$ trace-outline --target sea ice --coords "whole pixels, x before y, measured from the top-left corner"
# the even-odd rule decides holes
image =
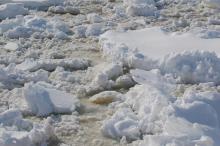
[[[77,98],[74,96],[63,91],[60,91],[47,86],[49,86],[49,84],[43,83],[37,83],[35,84],[31,83],[27,83],[29,84],[25,84],[24,91],[24,99],[25,97],[27,104],[28,102],[28,106],[32,113],[38,116],[46,116],[52,113],[70,113],[75,111],[80,105],[80,104]]]
[[[175,89],[175,84],[174,84],[168,80],[157,71],[152,71],[134,70],[132,74],[137,77],[133,79],[142,85],[137,85],[128,91],[125,95],[125,100],[123,104],[119,105],[114,115],[110,119],[106,119],[103,123],[102,131],[104,135],[116,139],[120,139],[125,136],[127,141],[135,141],[131,144],[138,145],[148,145],[152,146],[169,145],[208,145],[215,146],[219,145],[220,141],[218,137],[220,136],[219,121],[219,108],[216,106],[218,103],[219,94],[214,91],[205,92],[197,91],[197,92],[190,90],[185,93],[182,97],[176,97],[171,94]]]
[[[29,9],[48,10],[46,9],[50,6],[58,5],[62,5],[64,1],[65,0],[4,0],[0,2],[0,4],[7,3],[15,3],[15,4],[19,3],[25,5],[23,6]]]
[[[9,38],[27,38],[31,37],[31,35],[37,32],[41,34],[42,37],[48,37],[52,35],[54,37],[60,39],[67,39],[68,33],[70,33],[70,31],[69,26],[68,26],[63,22],[62,21],[55,18],[48,20],[45,19],[37,16],[33,16],[29,15],[24,17],[22,16],[16,17],[15,19],[5,20],[0,23],[0,34],[1,34]]]
[[[0,20],[2,20],[8,18],[13,18],[17,16],[18,15],[24,15],[28,14],[28,10],[24,8],[24,5],[19,3],[10,3],[6,4],[0,5]]]

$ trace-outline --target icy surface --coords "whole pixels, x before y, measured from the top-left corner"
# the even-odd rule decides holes
[[[183,83],[190,83],[213,82],[219,84],[218,73],[220,68],[218,65],[219,59],[219,42],[220,42],[218,38],[213,38],[207,39],[198,37],[194,34],[187,33],[183,34],[173,34],[166,33],[161,30],[157,28],[145,28],[147,29],[124,32],[113,32],[111,31],[107,32],[101,36],[100,43],[102,46],[103,55],[113,60],[122,60],[124,64],[129,66],[132,68],[138,68],[148,70],[154,69],[156,68],[161,70],[162,74],[171,74],[178,82]],[[158,44],[158,38],[161,41]]]
[[[123,1],[125,6],[126,6],[126,12],[128,15],[135,16],[154,16],[157,9],[155,6],[155,1],[153,0],[125,0]]]
[[[87,0],[0,0],[0,134],[0,146],[7,146],[103,146],[201,146],[219,146],[220,128],[220,110],[219,106],[220,90],[220,53],[219,49],[220,43],[220,29],[219,0]]]
[[[38,116],[46,116],[52,113],[70,113],[75,111],[77,107],[81,106],[80,105],[78,99],[70,94],[64,92],[48,87],[49,85],[43,83],[39,83],[35,84],[29,83],[30,84],[26,84],[24,88],[24,98],[25,98],[32,113]]]
[[[17,15],[24,15],[28,14],[28,10],[24,8],[24,5],[18,3],[18,4],[9,3],[9,4],[0,5],[0,20],[8,18],[13,18]]]
[[[49,119],[44,121],[44,125],[33,123],[31,121],[23,119],[23,116],[22,116],[20,111],[16,110],[9,110],[0,114],[0,121],[1,125],[0,130],[0,142],[1,146],[30,146],[38,144],[46,144],[47,140],[54,136],[53,129],[49,123]]]
[[[170,94],[175,87],[171,82],[167,81],[157,73],[138,70],[133,73],[134,79],[142,85],[137,85],[126,94],[127,97],[124,104],[110,119],[105,121],[103,127],[103,133],[108,136],[114,138],[120,138],[125,136],[128,141],[141,139],[141,135],[143,135],[143,140],[138,143],[141,145],[166,145],[171,144],[196,145],[210,145],[217,146],[219,142],[219,110],[213,104],[220,97],[214,92],[209,92],[209,99],[203,99],[207,94],[203,92],[199,92],[199,96],[188,94],[193,92],[187,92],[183,96],[183,98],[178,98]],[[200,98],[193,98],[198,97]]]
[[[49,6],[56,5],[60,5],[65,1],[61,0],[2,0],[4,1],[0,2],[0,4],[3,3],[18,3],[22,4],[26,7],[30,9],[35,9],[44,10],[48,8]]]
[[[219,48],[220,42],[218,38],[208,39],[204,39],[199,37],[194,34],[190,33],[183,34],[167,33],[159,28],[145,28],[147,29],[124,32],[119,32],[111,31],[107,32],[101,36],[100,42],[102,45],[103,53],[107,55],[108,54],[111,58],[110,54],[119,56],[119,55],[123,56],[124,51],[117,46],[123,45],[121,44],[126,45],[128,50],[124,50],[126,54],[127,53],[131,52],[136,49],[137,51],[150,58],[157,59],[158,59],[162,58],[170,53],[180,53],[184,51],[201,50],[215,52],[218,54],[220,54]],[[159,39],[159,44],[158,42]],[[189,43],[184,43],[187,42]]]
[[[220,1],[218,0],[204,0],[205,4],[206,4],[210,7],[215,8],[220,8]]]
[[[1,34],[9,38],[26,38],[31,37],[31,35],[35,33],[35,37],[49,37],[49,35],[53,35],[51,36],[61,39],[67,39],[68,37],[68,33],[70,33],[70,30],[68,26],[60,20],[59,20],[55,18],[49,21],[43,18],[36,16],[24,16],[26,17],[21,16],[17,16],[15,19],[5,20],[0,23],[0,34]]]

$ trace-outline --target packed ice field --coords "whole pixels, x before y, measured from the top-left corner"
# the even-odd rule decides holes
[[[220,0],[0,0],[0,146],[220,146]]]

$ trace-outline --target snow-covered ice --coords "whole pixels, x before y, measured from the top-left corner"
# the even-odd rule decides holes
[[[154,28],[148,28],[139,30],[123,32],[109,31],[105,33],[101,36],[100,42],[102,46],[103,52],[105,54],[111,57],[111,55],[113,56],[117,55],[118,56],[123,53],[124,53],[119,46],[123,44],[123,45],[127,46],[129,50],[124,50],[130,52],[134,50],[136,50],[146,56],[153,59],[158,59],[162,58],[170,53],[180,53],[184,51],[188,51],[199,50],[215,52],[220,55],[220,51],[219,48],[220,42],[218,38],[208,39],[201,38],[196,35],[197,34],[189,33],[181,34],[173,33],[169,33],[160,29],[160,28],[156,27]]]
[[[24,15],[28,14],[28,10],[24,8],[24,5],[19,3],[18,4],[16,3],[10,3],[8,4],[0,5],[0,20],[2,20],[8,18],[13,18],[17,15]]]
[[[43,124],[32,123],[31,121],[24,119],[20,111],[18,110],[8,110],[0,114],[0,125],[1,123],[0,132],[0,145],[3,146],[30,146],[38,144],[42,145],[47,143],[48,140],[54,136],[53,128],[50,124],[50,120],[49,119],[45,120]]]
[[[220,90],[220,29],[219,0],[98,0],[0,0],[0,127],[0,146],[49,146],[86,145],[125,146],[220,146],[220,110],[219,106]]]
[[[126,11],[128,15],[135,16],[153,16],[157,13],[155,13],[157,9],[155,5],[155,1],[153,0],[124,0],[123,2],[126,8]]]
[[[5,20],[0,23],[0,34],[1,34],[9,38],[26,38],[31,37],[32,34],[35,34],[35,37],[40,37],[38,38],[44,37],[48,37],[51,35],[57,38],[62,39],[67,39],[68,37],[68,33],[70,33],[70,30],[68,26],[63,22],[62,21],[55,18],[50,20],[49,21],[43,18],[36,16],[32,16],[28,15],[30,16],[17,16],[15,19]]]
[[[42,83],[32,84],[34,83],[28,83],[30,84],[25,84],[24,89],[24,97],[27,102],[28,106],[33,114],[34,114],[38,116],[46,116],[52,113],[70,113],[76,111],[76,110],[80,105],[79,101],[78,101],[77,97],[74,96],[70,94],[48,87],[49,85]]]
[[[205,4],[210,7],[215,8],[220,8],[220,1],[218,0],[204,0]]]
[[[198,96],[194,95],[193,92],[187,92],[181,97],[176,97],[171,94],[175,88],[175,84],[167,80],[156,72],[149,72],[138,70],[133,73],[136,78],[134,79],[142,85],[137,85],[128,92],[125,96],[127,96],[124,105],[119,108],[114,115],[103,123],[103,134],[113,138],[119,139],[125,136],[128,141],[137,140],[135,143],[139,145],[167,145],[171,144],[180,145],[178,144],[187,145],[210,145],[217,146],[219,143],[219,110],[213,103],[217,103],[216,101],[219,97],[217,93],[212,91],[208,93],[213,95],[206,96],[206,92],[198,92]],[[140,140],[142,134],[143,140]],[[207,97],[209,99],[203,99]]]
[[[75,58],[77,59],[40,59],[42,60],[27,59],[23,62],[22,63],[17,65],[16,68],[21,70],[33,72],[39,70],[39,69],[43,69],[48,71],[52,71],[56,69],[58,67],[62,67],[71,70],[85,69],[90,65],[89,60],[83,59],[79,59]]]
[[[17,4],[19,3],[25,5],[23,6],[30,9],[34,9],[45,10],[50,6],[57,5],[62,5],[64,1],[62,0],[4,0],[0,2],[0,4],[7,3],[13,3]]]
[[[220,43],[219,38],[201,38],[193,33],[177,34],[170,34],[163,31],[158,28],[146,28],[146,29],[124,32],[115,32],[111,31],[107,32],[101,36],[100,41],[102,48],[103,55],[113,60],[121,60],[127,65],[133,68],[138,68],[148,70],[157,68],[160,69],[163,74],[171,74],[178,82],[185,83],[214,82],[219,85],[218,73],[220,68],[218,65],[220,52],[219,47]]]

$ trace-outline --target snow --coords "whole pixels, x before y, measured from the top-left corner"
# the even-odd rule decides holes
[[[50,124],[48,119],[45,120],[43,125],[30,122],[29,120],[23,119],[23,117],[20,111],[15,109],[10,109],[0,114],[0,125],[1,123],[0,130],[0,145],[3,146],[29,146],[39,144],[45,144],[47,140],[48,140],[54,135],[53,130],[53,129]]]
[[[13,18],[17,16],[15,15],[26,15],[28,14],[28,10],[24,8],[24,5],[19,3],[18,4],[16,3],[10,3],[6,4],[0,5],[0,20],[2,20],[8,18]]]
[[[0,71],[0,81],[3,86],[2,88],[10,89],[14,89],[14,88],[22,86],[23,84],[31,81],[35,82],[42,81],[48,81],[48,72],[44,70],[39,70],[35,72],[31,73],[26,71],[21,71],[23,70],[16,69],[16,65],[12,63],[5,68],[1,68]]]
[[[174,146],[220,146],[220,110],[219,106],[220,98],[220,61],[219,0],[126,0],[118,1],[110,0],[104,1],[98,0],[0,0],[0,55],[0,146],[21,146],[72,145],[105,145]]]
[[[111,88],[113,85],[113,81],[111,80],[115,79],[123,74],[123,69],[122,64],[115,63],[111,63],[107,64],[106,63],[102,63],[102,64],[97,65],[95,71],[95,75],[92,81],[91,86],[92,88],[96,87],[100,88],[105,89]],[[105,67],[104,69],[102,68]]]
[[[153,0],[124,0],[123,2],[126,7],[126,13],[131,16],[154,16],[156,13],[157,9],[155,5],[155,1]]]
[[[1,125],[6,126],[10,126],[14,125],[18,127],[20,129],[30,129],[32,127],[32,123],[30,121],[23,119],[22,113],[18,110],[14,109],[9,109],[11,110],[8,110],[4,112],[3,111],[0,115],[0,121]]]
[[[4,47],[5,50],[10,51],[15,51],[19,49],[19,45],[17,43],[13,42],[8,42]]]
[[[86,37],[93,36],[98,36],[103,33],[103,29],[102,31],[103,27],[103,25],[99,23],[92,23],[94,24],[89,24],[87,27],[86,31],[85,32]]]
[[[161,71],[165,74],[172,74],[173,77],[177,79],[177,82],[184,83],[192,83],[213,82],[219,85],[220,81],[220,73],[219,75],[220,68],[219,63],[220,59],[215,53],[205,52],[197,51],[199,52],[187,52],[176,54],[171,54],[165,57],[160,66]]]
[[[102,130],[104,135],[116,139],[120,139],[125,136],[127,141],[136,141],[132,144],[143,145],[167,145],[171,144],[176,145],[207,145],[217,146],[220,142],[218,137],[220,136],[219,121],[219,109],[214,105],[219,104],[217,100],[220,96],[214,91],[209,91],[209,95],[205,94],[208,91],[197,91],[198,95],[194,92],[186,91],[183,97],[176,97],[171,94],[173,89],[175,91],[175,85],[157,72],[155,71],[150,71],[136,70],[132,73],[135,78],[133,79],[141,85],[137,85],[131,89],[125,95],[125,102],[118,106],[118,108],[112,118],[104,120]],[[144,140],[140,140],[142,134]]]
[[[210,7],[213,8],[220,8],[220,1],[218,0],[204,0],[205,4]]]
[[[194,83],[213,82],[219,84],[220,81],[219,76],[220,66],[218,65],[220,60],[219,56],[220,54],[219,48],[220,42],[220,38],[210,38],[208,39],[199,37],[194,33],[189,32],[184,34],[165,33],[165,32],[158,28],[146,28],[146,29],[124,32],[119,32],[109,31],[102,35],[100,39],[100,43],[102,47],[103,55],[112,60],[121,60],[123,63],[131,68],[137,68],[147,70],[155,69],[159,69],[164,75],[170,75],[175,78],[177,83]]]
[[[43,59],[37,60],[31,59],[27,59],[23,62],[22,63],[17,65],[16,68],[20,70],[28,71],[32,72],[36,71],[40,69],[43,69],[49,71],[54,71],[57,67],[61,67],[70,69],[71,70],[86,69],[89,65],[89,60],[83,59],[77,59],[72,58],[74,59]]]
[[[113,56],[115,55],[113,54],[125,55],[121,53],[123,53],[118,46],[122,45],[122,44],[128,47],[126,51],[131,52],[136,49],[139,52],[148,57],[155,59],[159,59],[171,53],[180,53],[184,51],[202,50],[207,51],[213,51],[217,53],[218,54],[220,54],[219,46],[220,44],[219,38],[207,39],[202,38],[198,37],[194,34],[190,33],[179,34],[173,33],[167,33],[159,28],[158,27],[154,27],[152,28],[147,28],[139,30],[130,31],[124,32],[109,31],[103,34],[100,39],[100,44],[102,45],[103,53],[109,54]],[[185,42],[189,42],[190,43],[185,43]]]
[[[80,14],[80,10],[77,8],[76,8],[69,6],[64,7],[62,6],[51,6],[53,7],[49,7],[48,11],[52,12],[53,13],[62,14],[69,13],[73,15],[75,15]]]
[[[5,0],[7,1],[3,0],[4,1],[0,2],[0,4],[5,3],[13,3],[17,4],[17,3],[25,5],[23,6],[30,9],[46,10],[49,7],[55,5],[62,5],[64,1],[62,0]]]
[[[102,16],[101,18],[98,14],[94,13],[91,13],[87,15],[87,18],[90,23],[99,23],[103,21]]]
[[[52,113],[69,113],[73,112],[80,106],[79,103],[78,99],[72,95],[52,88],[48,84],[44,83],[38,83],[34,84],[32,83],[27,83],[29,84],[25,84],[24,91],[24,97],[32,113],[38,116],[46,116]]]
[[[1,34],[9,38],[28,38],[32,36],[34,34],[38,33],[38,37],[48,37],[51,35],[59,39],[67,39],[68,37],[68,33],[70,33],[70,29],[69,28],[65,23],[60,20],[55,18],[50,20],[47,20],[41,17],[28,15],[28,16],[23,17],[23,16],[16,17],[15,19],[5,20],[0,23],[0,34]]]

